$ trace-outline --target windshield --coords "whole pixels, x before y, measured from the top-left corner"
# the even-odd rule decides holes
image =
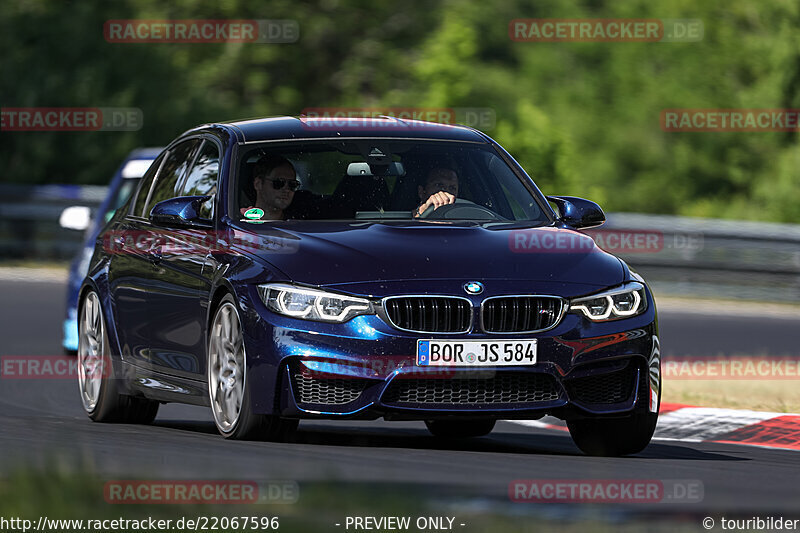
[[[421,219],[492,221],[528,221],[543,223],[549,220],[533,193],[489,144],[462,142],[368,139],[337,141],[311,141],[279,144],[271,143],[248,145],[240,154],[237,177],[233,182],[234,217],[244,222],[262,222],[269,220],[349,220]]]

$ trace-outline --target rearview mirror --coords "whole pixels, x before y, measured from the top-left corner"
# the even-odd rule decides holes
[[[604,213],[598,204],[582,198],[565,196],[548,196],[547,200],[555,204],[558,209],[560,221],[576,229],[595,227],[603,224],[606,219]]]
[[[386,165],[378,165],[365,162],[353,162],[348,165],[347,170],[347,176],[402,176],[406,174],[402,163],[396,162],[392,162]]]
[[[211,225],[207,220],[199,218],[200,205],[211,198],[211,196],[205,196],[190,196],[178,197],[163,201],[155,204],[150,213],[149,217],[150,221],[156,224],[164,226],[196,226],[207,227]]]

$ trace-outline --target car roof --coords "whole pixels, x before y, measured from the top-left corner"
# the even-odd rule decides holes
[[[164,147],[142,147],[133,149],[126,157],[125,161],[129,160],[138,159],[154,159],[163,151]]]
[[[240,142],[254,142],[270,140],[283,140],[321,138],[414,138],[455,140],[477,142],[488,142],[489,138],[475,129],[463,126],[397,118],[385,116],[371,118],[299,117],[284,116],[241,120],[204,125],[193,129],[189,133],[199,129],[218,128],[234,130]]]
[[[118,168],[114,178],[112,178],[112,182],[117,182],[116,176],[120,174],[123,179],[141,178],[154,159],[156,159],[163,149],[162,147],[148,147],[144,148],[137,148],[131,151],[125,158],[122,163]]]

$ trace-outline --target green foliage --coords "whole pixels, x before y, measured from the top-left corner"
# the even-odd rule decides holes
[[[236,0],[225,2],[126,0],[115,2],[64,2],[60,0],[6,0],[0,8],[0,42],[3,52],[0,86],[0,106],[134,107],[143,110],[144,126],[137,132],[47,133],[0,132],[2,181],[40,183],[103,183],[130,148],[165,144],[182,131],[202,122],[281,114],[299,114],[304,108],[329,106],[476,107],[493,108],[498,122],[490,133],[520,161],[546,193],[584,196],[600,202],[607,210],[664,213],[800,222],[800,143],[797,132],[669,133],[660,128],[660,112],[668,108],[800,108],[800,4],[795,0],[713,0],[665,0],[656,4],[642,0],[512,0],[496,3],[475,0],[409,1],[400,4],[337,0],[315,2]],[[296,19],[301,37],[295,44],[113,44],[102,37],[105,20],[124,19]],[[507,25],[514,18],[616,18],[702,19],[705,37],[700,42],[572,42],[548,43],[511,41]]]

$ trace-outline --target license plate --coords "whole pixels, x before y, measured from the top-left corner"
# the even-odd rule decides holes
[[[537,339],[531,340],[467,341],[443,340],[418,340],[417,349],[417,366],[458,366],[469,367],[521,365],[535,365],[537,360]]]

